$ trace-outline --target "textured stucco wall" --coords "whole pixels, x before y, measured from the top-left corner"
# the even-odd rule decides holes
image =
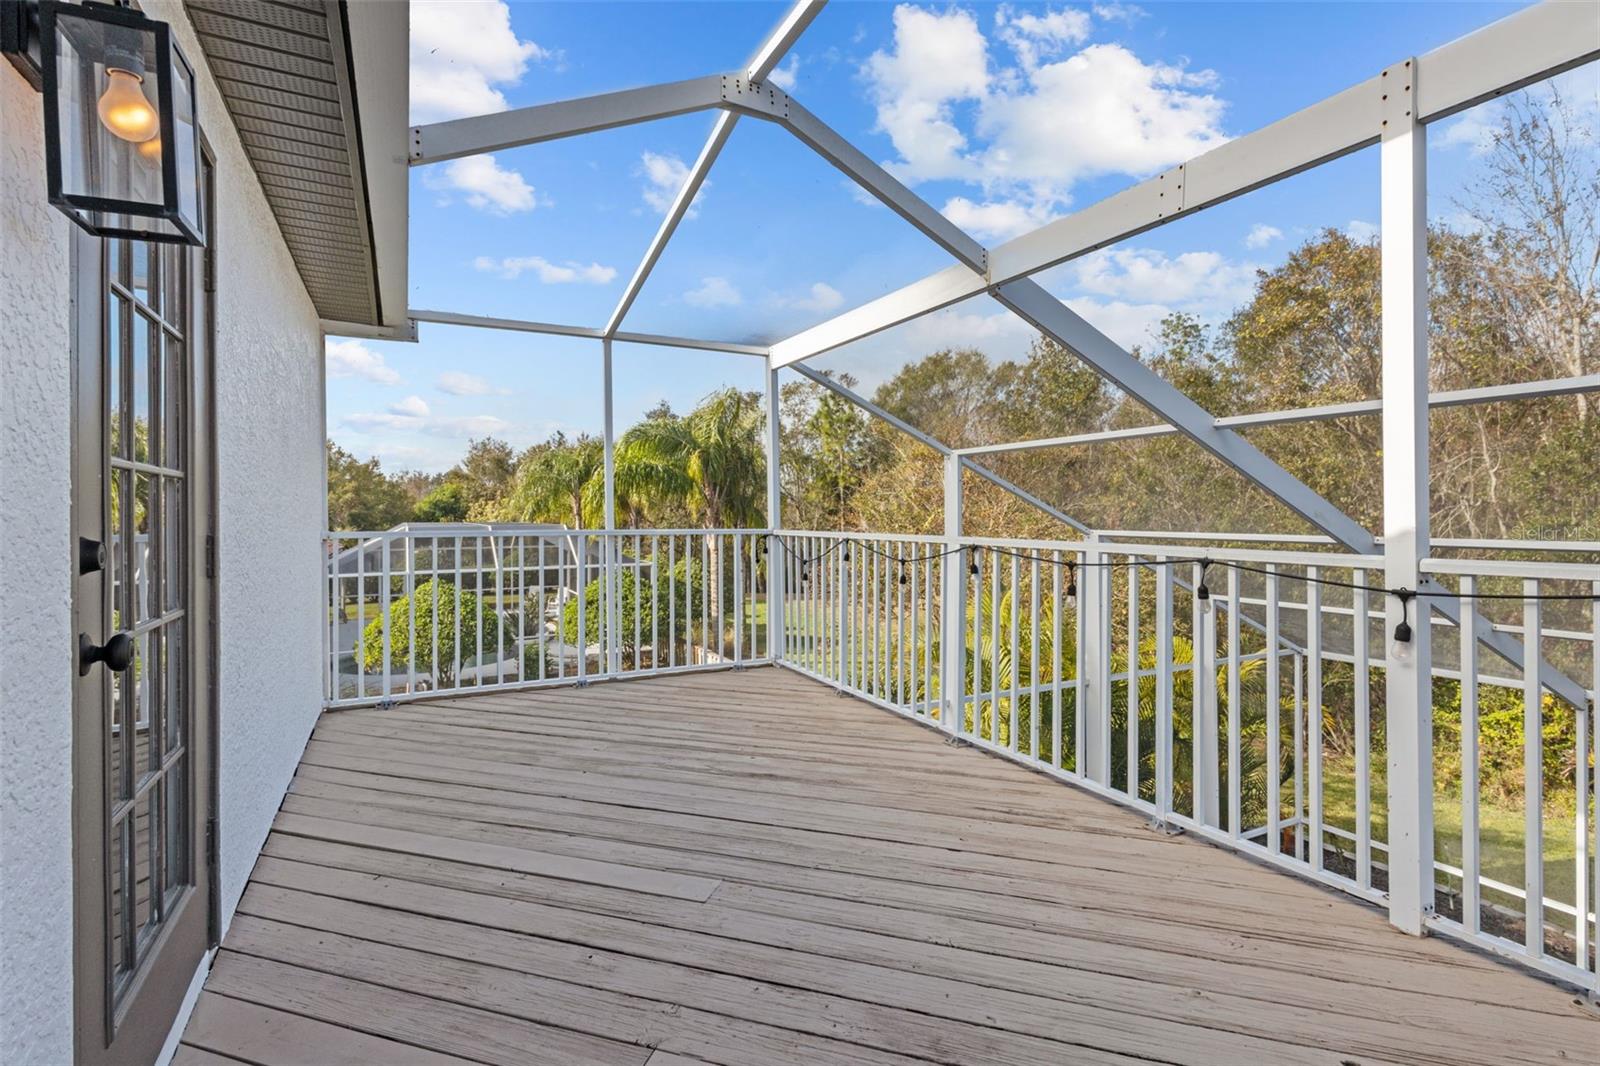
[[[218,415],[220,700],[221,863],[224,917],[231,916],[321,707],[321,605],[323,593],[321,534],[325,523],[322,343],[319,322],[236,134],[179,2],[149,0],[141,6],[150,16],[175,24],[181,46],[198,68],[201,116],[216,159],[218,279],[216,298],[216,398]]]
[[[143,11],[174,24],[181,45],[198,69],[201,120],[217,160],[216,368],[220,667],[221,876],[225,919],[231,916],[320,707],[323,491],[322,342],[317,320],[182,10],[174,0],[145,0]],[[69,221],[45,203],[40,99],[6,63],[0,63],[0,501],[0,965],[0,1063],[69,1062],[72,1047],[70,787],[71,616],[70,507]]]
[[[71,958],[71,723],[70,418],[71,388],[69,293],[70,222],[45,201],[42,113],[39,97],[7,62],[0,61],[0,399],[0,1063],[70,1062],[72,1043]]]

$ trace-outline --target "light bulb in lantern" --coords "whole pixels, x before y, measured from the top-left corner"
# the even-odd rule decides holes
[[[126,141],[137,143],[147,142],[158,135],[160,124],[159,115],[142,90],[143,77],[125,69],[107,67],[107,87],[98,100],[97,111],[103,125],[114,135]]]
[[[148,167],[160,167],[162,153],[160,137],[153,137],[137,144],[136,153],[141,163]]]

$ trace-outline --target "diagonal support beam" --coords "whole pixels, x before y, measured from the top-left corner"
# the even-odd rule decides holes
[[[706,143],[687,174],[684,182],[603,329],[607,338],[616,334],[678,227],[686,216],[721,151],[726,144],[739,118],[738,111],[724,110],[717,118]],[[758,84],[763,82],[822,10],[826,0],[801,0],[794,4],[752,57],[744,72],[747,79]]]
[[[1075,355],[1135,399],[1149,407],[1177,429],[1353,552],[1374,555],[1379,548],[1371,533],[1254,447],[1235,431],[1218,427],[1212,415],[1029,278],[998,287],[993,295],[1002,304]]]
[[[980,294],[991,284],[1003,284],[1110,245],[1377,143],[1382,92],[1378,75],[1125,190],[992,249],[987,279],[960,268],[948,268],[773,344],[774,365],[787,366]],[[1600,37],[1594,5],[1545,0],[1419,57],[1418,109],[1422,122],[1438,121],[1482,101],[1600,58]]]

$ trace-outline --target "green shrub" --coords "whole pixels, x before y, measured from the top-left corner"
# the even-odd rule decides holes
[[[436,676],[440,687],[454,682],[458,634],[460,642],[460,660],[464,666],[477,655],[480,635],[485,658],[492,659],[501,640],[507,649],[514,647],[514,634],[505,632],[497,615],[477,594],[458,589],[450,582],[430,580],[416,587],[412,595],[393,601],[389,608],[390,670],[405,670],[408,664],[420,674],[435,673],[434,653],[437,646],[438,660]],[[384,622],[381,614],[367,625],[363,635],[363,657],[366,670],[383,669]]]
[[[621,641],[625,649],[634,651],[635,619],[638,620],[639,640],[647,645],[652,637],[652,617],[659,641],[683,644],[699,636],[705,601],[701,563],[697,561],[691,567],[681,562],[670,572],[664,570],[653,587],[648,577],[641,582],[632,569],[623,570],[619,577],[620,591]],[[584,593],[583,645],[588,646],[599,642],[601,630],[601,579],[588,583]],[[564,604],[561,629],[563,639],[570,644],[579,644],[579,603],[575,597]]]

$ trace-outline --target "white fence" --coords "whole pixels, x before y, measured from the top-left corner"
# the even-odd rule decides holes
[[[767,662],[765,536],[750,530],[456,532],[400,531],[328,534],[325,694],[330,707],[383,703],[423,697]]]
[[[1594,896],[1600,873],[1593,807],[1600,567],[1544,563],[1429,560],[1436,590],[1409,599],[1410,643],[1390,632],[1381,557],[1160,543],[1061,542],[796,531],[644,530],[333,534],[327,540],[330,707],[774,662],[1269,863],[1380,904],[1389,889],[1385,687],[1391,656],[1428,652],[1434,678],[1434,930],[1472,941],[1590,990],[1596,981]],[[1586,706],[1550,694],[1522,662],[1578,681]]]
[[[1430,561],[1442,590],[1411,599],[1409,645],[1388,631],[1381,557],[1151,544],[970,539],[786,531],[778,535],[785,559],[783,665],[1217,842],[1379,904],[1388,889],[1384,686],[1390,658],[1430,641],[1435,711],[1435,929],[1479,944],[1583,987],[1596,989],[1594,886],[1600,882],[1593,803],[1595,651],[1600,567],[1545,563]],[[1491,725],[1495,736],[1518,735],[1521,765],[1514,794],[1486,797],[1483,737]],[[1541,661],[1589,689],[1586,707],[1549,695],[1517,663]],[[1518,653],[1513,662],[1482,643],[1492,633]],[[1492,724],[1479,710],[1496,706]]]

